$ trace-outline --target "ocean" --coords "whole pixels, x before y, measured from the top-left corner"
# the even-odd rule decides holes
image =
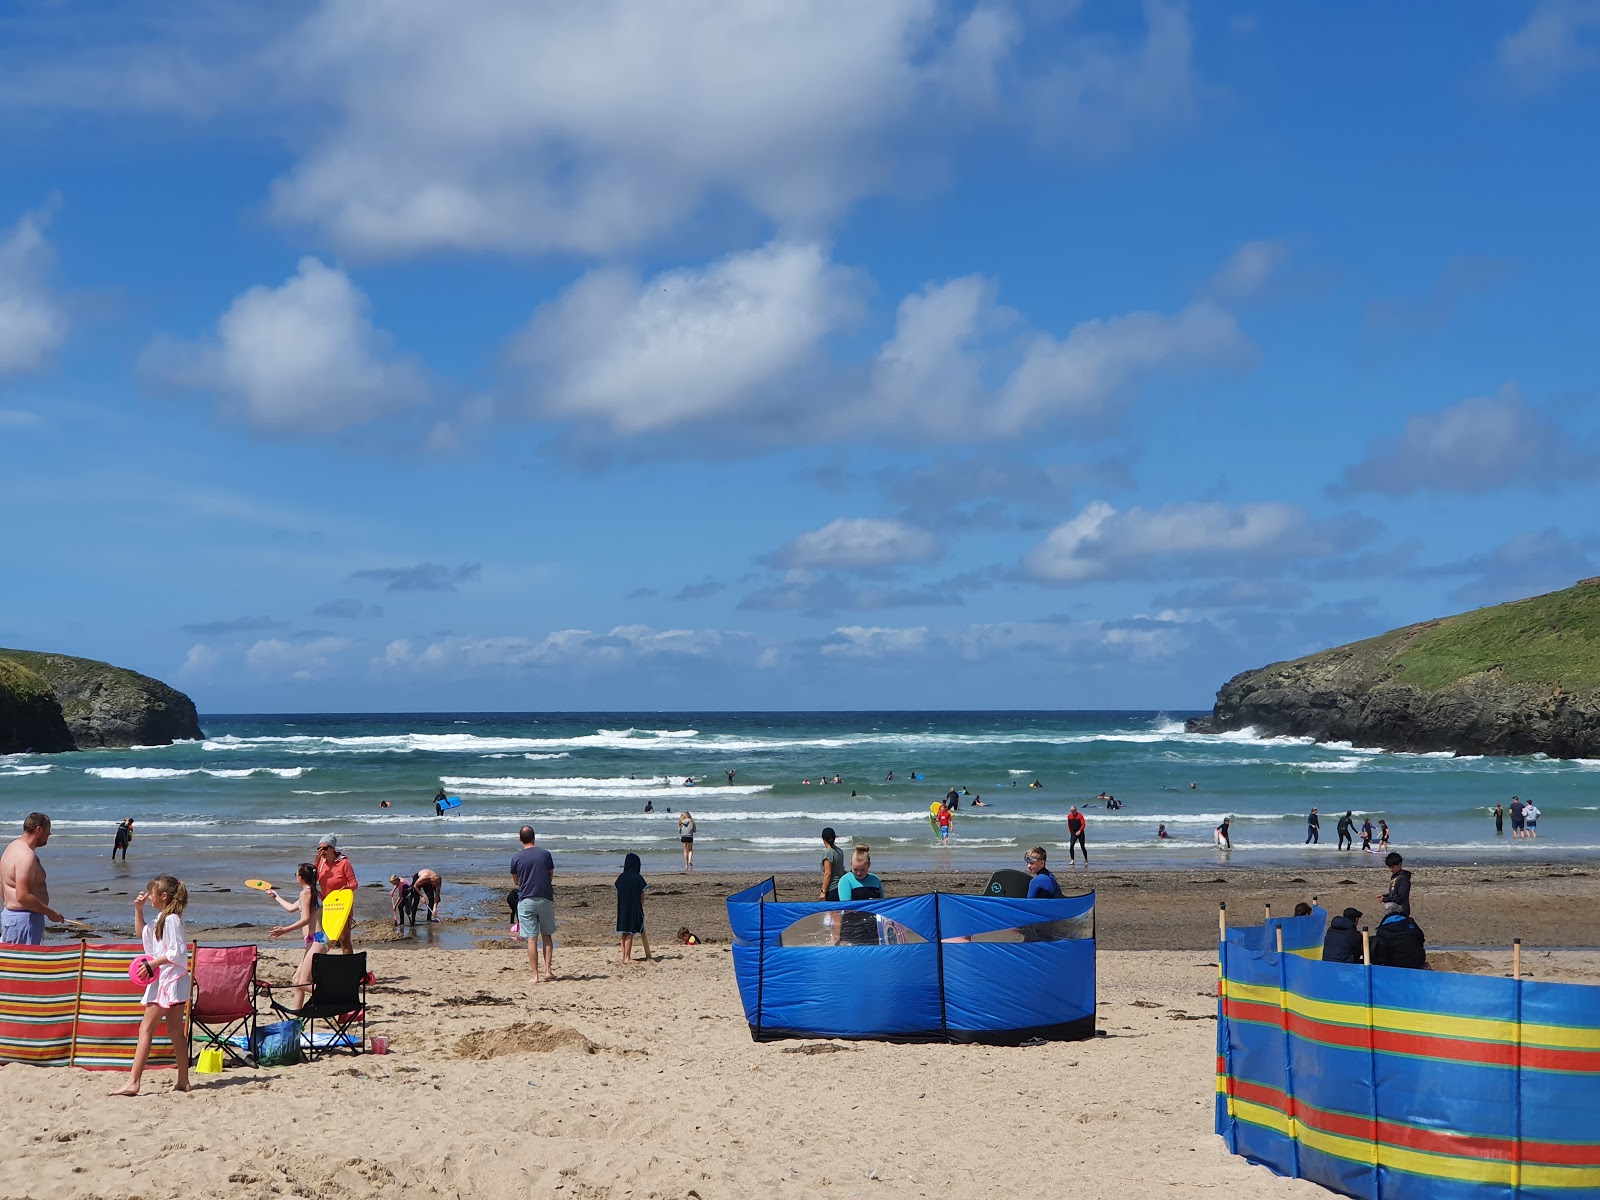
[[[50,814],[54,833],[45,854],[53,886],[120,894],[127,879],[160,868],[222,887],[258,875],[287,886],[322,834],[335,833],[366,883],[429,866],[445,875],[502,873],[526,821],[565,872],[614,872],[628,850],[642,854],[647,874],[678,868],[677,813],[688,808],[698,822],[695,867],[750,873],[816,869],[821,827],[834,826],[841,845],[871,844],[876,869],[980,870],[1019,865],[1024,849],[1039,843],[1064,860],[1068,805],[1084,809],[1095,865],[1128,868],[1332,865],[1337,815],[1348,809],[1388,820],[1392,846],[1415,860],[1462,862],[1563,861],[1600,855],[1600,762],[1403,754],[1245,732],[1216,736],[1185,734],[1183,712],[984,712],[213,715],[202,718],[205,740],[160,747],[0,757],[0,817],[14,830],[32,809]],[[1496,838],[1488,810],[1517,793],[1542,808],[1538,841]],[[965,791],[950,845],[942,847],[927,820],[929,806],[952,787]],[[112,869],[108,856],[117,819],[136,818],[132,865]],[[1303,845],[1310,806],[1321,810],[1323,845]],[[433,796],[440,787],[463,802],[444,817],[434,815]],[[1212,830],[1230,816],[1233,850],[1218,851]],[[1115,812],[1094,799],[1103,790],[1124,802]]]

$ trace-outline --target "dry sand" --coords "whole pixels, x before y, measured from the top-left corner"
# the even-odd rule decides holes
[[[1218,891],[1242,917],[1266,896],[1286,910],[1306,887],[1282,876],[1211,884],[1206,872],[1170,877],[1103,876],[1098,1039],[1018,1048],[750,1041],[733,978],[720,897],[749,878],[658,876],[646,905],[657,961],[619,964],[607,880],[560,879],[557,982],[533,985],[522,946],[505,938],[503,921],[451,922],[480,946],[451,952],[404,939],[366,942],[375,974],[371,1031],[390,1037],[393,1053],[197,1077],[193,1095],[168,1095],[172,1073],[152,1071],[138,1100],[109,1098],[119,1075],[12,1065],[0,1067],[7,1157],[0,1164],[0,1197],[408,1197],[731,1198],[785,1194],[833,1197],[939,1197],[1041,1192],[1086,1197],[1222,1195],[1289,1197],[1328,1194],[1229,1157],[1211,1131],[1214,1047],[1215,915]],[[1559,945],[1590,935],[1568,916],[1596,899],[1587,876],[1476,884],[1486,873],[1453,881],[1418,875],[1419,918],[1445,928],[1499,926],[1500,914],[1544,913],[1542,944]],[[1595,955],[1530,953],[1524,964],[1540,978],[1600,979]],[[1503,950],[1454,955],[1451,966],[1505,971]],[[287,979],[293,950],[273,946],[264,975]],[[1325,902],[1362,902],[1356,891],[1315,881]],[[668,935],[684,924],[716,942],[680,947]],[[806,881],[783,881],[779,895],[800,899]],[[1165,941],[1189,948],[1116,949]],[[922,881],[901,879],[895,891],[913,892]],[[366,934],[390,932],[368,919]]]

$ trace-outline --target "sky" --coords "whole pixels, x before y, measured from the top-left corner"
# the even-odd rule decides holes
[[[103,658],[171,681],[207,712],[765,709],[1201,709],[1234,673],[1437,616],[1551,590],[1600,573],[1599,270],[1600,0],[1428,6],[919,0],[295,2],[8,0],[0,20],[0,644]]]

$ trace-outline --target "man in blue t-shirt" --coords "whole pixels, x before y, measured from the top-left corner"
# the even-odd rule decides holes
[[[539,967],[539,946],[543,947],[545,980],[552,980],[553,934],[556,926],[553,902],[553,858],[549,851],[535,846],[535,832],[531,826],[524,825],[519,832],[522,849],[511,861],[510,874],[517,880],[517,916],[521,934],[528,939],[529,960],[535,984],[541,982]]]

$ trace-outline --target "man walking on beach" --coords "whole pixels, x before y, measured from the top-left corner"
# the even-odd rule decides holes
[[[48,841],[51,830],[50,817],[36,811],[25,818],[22,835],[13,841],[0,856],[0,897],[5,908],[0,915],[0,944],[41,945],[46,918],[59,924],[63,919],[62,914],[50,907],[45,871],[36,854]]]
[[[1320,824],[1317,807],[1313,805],[1308,816],[1308,830],[1305,844],[1320,844]]]
[[[1069,849],[1069,863],[1076,864],[1076,849],[1082,847],[1084,864],[1087,867],[1088,857],[1086,838],[1086,821],[1075,805],[1070,807],[1067,822],[1070,836]]]
[[[517,915],[521,934],[527,938],[529,959],[534,982],[540,984],[539,949],[543,949],[545,981],[552,981],[553,935],[556,925],[553,903],[553,858],[550,852],[535,845],[535,830],[525,824],[518,833],[522,848],[511,862],[510,873],[517,881]]]
[[[1354,844],[1352,833],[1354,825],[1352,810],[1348,810],[1337,822],[1336,831],[1339,837],[1338,848],[1342,849],[1353,848]]]

